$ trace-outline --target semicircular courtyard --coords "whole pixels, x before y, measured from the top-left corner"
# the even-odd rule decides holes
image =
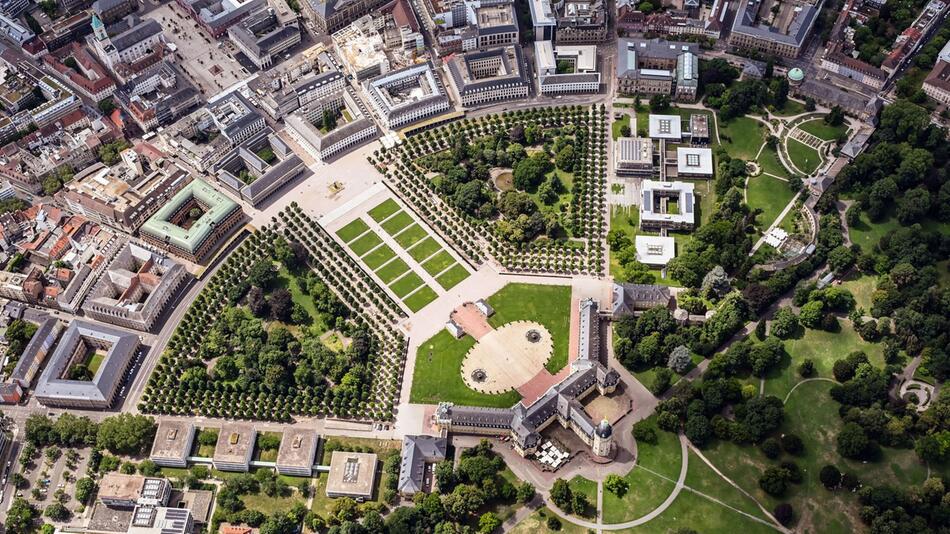
[[[496,394],[518,388],[544,370],[546,364],[553,354],[553,340],[550,332],[542,324],[531,321],[515,321],[494,329],[490,328],[479,338],[466,355],[460,370],[464,382],[469,388],[483,393]]]

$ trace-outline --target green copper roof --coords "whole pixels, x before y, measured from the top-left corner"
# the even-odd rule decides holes
[[[793,81],[802,81],[804,78],[804,73],[801,69],[796,67],[792,69],[788,72],[788,78]]]
[[[141,227],[141,231],[161,240],[168,242],[181,249],[194,253],[200,245],[212,232],[215,226],[223,221],[238,207],[237,203],[218,191],[202,180],[195,179],[174,196],[170,201],[161,208]],[[187,230],[168,221],[178,209],[192,198],[197,200],[208,207],[204,214]]]

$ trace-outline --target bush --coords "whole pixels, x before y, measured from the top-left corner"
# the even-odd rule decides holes
[[[798,372],[801,377],[806,378],[813,376],[815,372],[815,368],[814,361],[810,359],[806,359],[801,362],[798,368]]]
[[[800,437],[795,434],[784,434],[781,438],[782,449],[787,453],[793,455],[800,455],[804,449],[804,445]]]
[[[797,484],[802,482],[803,476],[801,469],[794,462],[788,461],[780,463],[780,467],[788,472],[788,480],[791,482]]]
[[[766,439],[761,443],[760,447],[763,453],[770,459],[775,459],[779,457],[782,451],[782,448],[778,440],[770,437]]]
[[[838,488],[842,481],[842,474],[838,468],[830,464],[822,467],[819,474],[819,477],[822,484],[826,489],[831,490]]]
[[[561,521],[556,517],[552,515],[547,518],[546,523],[547,528],[553,531],[560,531],[562,527]]]
[[[761,489],[770,495],[777,497],[781,497],[786,492],[789,476],[788,471],[780,467],[774,466],[769,466],[764,472],[758,482]]]
[[[660,396],[671,386],[673,373],[669,368],[657,368],[651,385],[649,390],[656,396]]]
[[[652,444],[656,444],[658,441],[658,436],[656,430],[656,425],[652,422],[645,419],[634,424],[632,432],[634,437],[637,441]]]

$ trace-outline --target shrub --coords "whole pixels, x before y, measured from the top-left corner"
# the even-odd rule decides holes
[[[822,467],[819,474],[819,477],[822,484],[826,489],[833,490],[837,488],[842,483],[842,474],[838,468],[830,464]]]
[[[758,482],[761,489],[770,495],[777,497],[781,497],[786,492],[789,475],[788,471],[783,468],[775,466],[769,466],[763,473]]]
[[[789,434],[784,434],[781,438],[782,449],[787,453],[794,455],[798,455],[802,453],[804,449],[804,445],[800,437],[795,434]]]
[[[772,512],[777,521],[784,526],[788,526],[794,520],[794,512],[792,506],[787,503],[779,503]]]
[[[779,457],[782,449],[778,440],[774,438],[767,438],[761,443],[760,447],[762,451],[767,457],[771,459],[775,459]]]
[[[798,372],[801,377],[806,378],[810,377],[814,375],[815,369],[814,361],[810,359],[806,359],[801,362],[798,368]]]
[[[780,467],[788,472],[788,480],[791,482],[797,484],[802,482],[803,476],[801,469],[794,462],[790,461],[785,461],[780,464]]]
[[[549,516],[546,521],[547,528],[553,531],[560,531],[562,527],[562,523],[557,517],[553,516]]]
[[[658,437],[655,424],[652,421],[644,420],[634,424],[632,432],[634,437],[637,441],[652,444],[656,444],[658,441]]]

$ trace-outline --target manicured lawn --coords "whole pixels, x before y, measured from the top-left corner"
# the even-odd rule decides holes
[[[754,500],[743,494],[738,490],[730,485],[691,450],[688,458],[689,466],[685,482],[686,486],[717,499],[726,505],[751,515],[767,520],[764,516]]]
[[[452,267],[436,278],[437,282],[446,290],[450,289],[468,277],[469,273],[467,269],[460,264],[457,264]]]
[[[430,237],[417,243],[410,249],[408,251],[411,257],[418,262],[420,262],[424,260],[441,250],[441,247],[437,241]]]
[[[814,119],[798,124],[798,128],[819,138],[826,141],[831,141],[836,140],[841,134],[846,134],[848,129],[846,125],[834,126],[830,126],[822,119]]]
[[[820,330],[806,329],[803,336],[797,339],[786,340],[784,344],[789,357],[785,359],[782,367],[771,374],[765,384],[765,393],[776,396],[782,399],[801,378],[796,369],[804,359],[811,359],[815,365],[815,377],[833,378],[832,368],[836,360],[844,358],[853,351],[862,351],[867,354],[872,364],[879,367],[883,365],[883,350],[880,344],[868,343],[862,340],[848,320],[841,320],[841,332],[833,333]]]
[[[721,143],[732,157],[750,160],[754,159],[765,139],[765,127],[758,121],[748,117],[739,117],[727,122],[719,121]]]
[[[105,358],[105,354],[97,351],[90,357],[88,362],[87,367],[90,372],[94,377]]]
[[[548,517],[557,516],[548,508],[544,507],[536,511],[516,525],[508,532],[511,534],[546,534],[556,532],[547,528],[546,522]],[[587,534],[589,530],[565,521],[561,521],[561,527],[556,534]]]
[[[806,174],[810,174],[817,170],[821,163],[821,158],[818,151],[794,139],[789,138],[787,141],[787,150],[793,164],[801,171]]]
[[[381,224],[384,230],[391,235],[393,235],[412,224],[414,223],[412,216],[404,211],[401,211],[394,215]]]
[[[447,251],[442,250],[421,265],[430,275],[436,275],[447,269],[450,266],[456,263],[454,258]]]
[[[337,231],[336,233],[338,237],[345,242],[348,243],[369,229],[368,225],[361,219],[357,218],[352,221]]]
[[[323,316],[316,308],[312,297],[308,294],[304,292],[300,286],[301,279],[297,278],[293,273],[289,272],[286,268],[282,267],[278,272],[276,285],[287,289],[291,293],[292,301],[304,308],[313,320],[314,324],[322,325],[320,331],[326,330],[327,326],[323,321]]]
[[[762,150],[757,161],[761,167],[764,173],[772,174],[778,176],[787,178],[789,177],[789,173],[781,163],[775,150],[775,149],[765,146]]]
[[[630,115],[625,113],[622,118],[618,120],[614,120],[612,123],[612,138],[615,140],[621,137],[621,128],[624,126],[630,127]],[[636,132],[631,132],[632,135]]]
[[[400,232],[394,236],[395,241],[401,246],[406,249],[427,236],[427,232],[419,224],[413,224]]]
[[[877,282],[875,277],[865,275],[859,276],[853,274],[841,283],[841,287],[849,290],[855,298],[856,306],[863,309],[869,313],[872,306],[872,295],[875,290]]]
[[[288,489],[288,495],[271,497],[261,492],[257,494],[239,496],[241,500],[248,509],[257,510],[266,514],[272,514],[276,512],[284,512],[288,511],[298,503],[302,504],[306,504],[306,500],[302,498],[296,489]]]
[[[385,220],[386,218],[400,210],[399,206],[396,201],[390,198],[368,211],[368,215],[378,222]]]
[[[376,275],[383,281],[381,282],[388,284],[410,269],[408,265],[401,258],[396,258],[391,261],[381,268],[375,271]]]
[[[762,213],[757,216],[756,221],[758,227],[764,231],[778,217],[794,195],[788,187],[788,183],[763,174],[758,176],[749,178],[747,193],[748,204],[751,209],[763,209]]]
[[[551,333],[553,342],[553,354],[544,367],[554,374],[567,364],[570,326],[571,300],[571,287],[514,283],[507,285],[486,300],[495,309],[495,314],[489,319],[489,323],[496,328],[513,321],[524,320],[536,321],[544,326]]]
[[[587,511],[580,516],[587,518],[593,518],[596,507],[597,499],[597,486],[596,482],[587,479],[578,475],[567,481],[572,493],[579,493],[585,495],[589,504]],[[566,509],[561,511],[568,512]]]
[[[382,244],[369,253],[362,257],[363,262],[372,270],[375,270],[385,263],[389,260],[395,257],[395,253],[387,244]]]
[[[401,298],[408,294],[417,287],[423,284],[423,280],[414,272],[410,272],[389,285],[389,288],[393,291],[396,296]]]
[[[466,405],[509,408],[521,399],[520,395],[514,390],[501,395],[489,395],[477,392],[467,387],[462,379],[460,368],[466,354],[476,342],[470,335],[457,339],[446,331],[443,330],[421,344],[417,350],[410,398],[410,402],[433,404],[443,401]]]
[[[418,311],[437,298],[438,296],[432,289],[427,286],[423,286],[423,287],[403,300],[403,301],[410,310],[414,312]]]
[[[374,232],[370,231],[354,241],[353,241],[348,244],[352,251],[358,256],[362,256],[382,242],[381,238],[376,234]]]
[[[682,181],[694,184],[694,195],[699,198],[695,207],[696,213],[701,225],[705,224],[708,222],[714,211],[716,199],[716,195],[713,186],[714,180],[693,180],[687,179]]]
[[[805,112],[804,104],[789,98],[781,108],[772,108],[771,111],[775,116],[791,116],[798,115]]]
[[[866,251],[874,251],[881,238],[888,233],[902,227],[896,217],[889,215],[877,222],[871,222],[866,212],[862,211],[858,224],[849,226],[849,235],[852,242],[859,245]],[[943,223],[926,218],[920,225],[926,230],[935,231],[945,234],[950,232],[950,223]]]

